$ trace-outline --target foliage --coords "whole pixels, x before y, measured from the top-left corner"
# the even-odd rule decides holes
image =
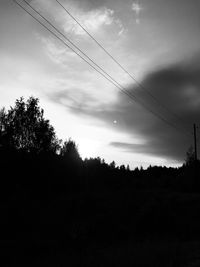
[[[70,139],[64,142],[60,150],[60,155],[54,153],[59,146],[53,127],[43,117],[43,111],[38,106],[38,99],[31,98],[26,102],[21,98],[7,113],[4,108],[0,112],[0,146],[16,148],[15,150],[0,149],[1,174],[6,173],[0,180],[0,201],[1,227],[0,232],[3,256],[9,266],[28,266],[55,266],[167,266],[187,266],[183,264],[177,264],[177,256],[187,254],[189,248],[193,254],[191,243],[193,239],[198,248],[197,256],[199,252],[200,236],[198,211],[200,206],[200,185],[199,181],[200,171],[200,164],[191,165],[174,168],[151,166],[145,170],[137,168],[133,171],[127,166],[122,165],[118,168],[114,161],[109,164],[99,157],[81,160],[76,143]],[[177,241],[183,244],[187,239],[191,244],[185,247],[185,254],[177,245]],[[39,152],[44,151],[48,152],[35,154],[35,151]]]
[[[116,167],[116,165],[115,161],[112,161],[110,164],[110,168],[113,169],[117,168]]]
[[[193,147],[191,146],[186,153],[186,158],[185,162],[186,160],[186,165],[190,165],[194,163],[195,159],[195,155]]]
[[[78,147],[75,142],[71,139],[70,139],[66,141],[65,141],[62,147],[61,146],[60,155],[64,158],[69,158],[73,160],[78,160],[80,159],[80,155],[78,149]]]
[[[59,147],[59,142],[56,136],[53,126],[50,125],[49,120],[44,119],[44,111],[38,106],[39,102],[38,98],[30,97],[26,103],[22,97],[15,102],[15,106],[10,108],[6,113],[6,109],[2,109],[0,113],[0,147],[14,148],[18,150],[23,150],[23,151],[40,153],[41,152],[48,152],[50,151],[55,153]]]

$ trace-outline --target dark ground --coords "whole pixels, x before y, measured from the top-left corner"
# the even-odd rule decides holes
[[[58,156],[43,155],[38,156],[25,153],[11,152],[5,155],[5,150],[1,157],[1,183],[0,192],[1,200],[0,205],[1,219],[0,224],[1,266],[110,266],[157,266],[168,267],[200,266],[200,198],[198,176],[200,170],[196,167],[183,167],[179,169],[163,169],[153,167],[146,171],[142,170],[138,171],[121,170],[109,166],[97,159],[76,162],[69,159],[63,159]]]

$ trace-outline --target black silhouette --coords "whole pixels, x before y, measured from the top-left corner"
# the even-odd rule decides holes
[[[69,140],[64,142],[63,146],[61,147],[60,154],[63,158],[66,158],[66,160],[70,159],[75,161],[79,161],[80,160],[80,156],[78,151],[78,147],[74,141],[70,139]]]
[[[0,115],[0,166],[1,170],[0,191],[0,211],[1,217],[0,240],[2,247],[1,266],[5,261],[5,266],[188,266],[192,263],[198,264],[200,247],[200,217],[199,213],[200,201],[200,184],[199,180],[200,164],[192,159],[192,152],[187,155],[186,163],[180,168],[173,168],[150,166],[145,171],[143,168],[132,170],[127,166],[116,166],[115,162],[108,164],[100,158],[81,159],[76,143],[71,139],[63,143],[56,136],[54,129],[48,120],[44,119],[44,112],[39,106],[39,100],[31,96],[26,103],[23,98],[17,100],[14,107],[7,111],[2,109]]]
[[[59,147],[58,141],[55,136],[55,132],[53,127],[49,123],[49,121],[44,119],[44,111],[39,108],[38,104],[39,100],[33,97],[30,97],[25,104],[23,98],[16,100],[15,107],[6,112],[5,109],[2,109],[0,115],[1,132],[0,139],[0,145],[3,147],[14,148],[22,150],[29,152],[33,152],[40,153],[44,151],[51,151],[55,152]]]

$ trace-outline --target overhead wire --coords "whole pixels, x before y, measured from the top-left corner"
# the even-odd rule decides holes
[[[88,64],[94,69],[98,72],[105,78],[114,85],[116,86],[117,85],[113,83],[115,82],[113,82],[107,77],[97,69],[89,62],[83,57],[75,50],[71,47],[58,36],[44,24],[35,17],[27,10],[20,4],[15,0],[11,0],[14,2],[19,6],[34,19],[48,31],[58,39],[67,47],[80,57],[80,58]],[[23,1],[25,0],[21,0]]]
[[[52,34],[64,44],[65,46],[71,50],[96,71],[115,86],[116,87],[123,93],[127,95],[130,99],[137,103],[138,102],[147,110],[165,123],[179,131],[181,130],[164,118],[157,114],[146,106],[146,105],[137,99],[137,97],[133,95],[126,91],[126,89],[121,86],[117,81],[106,72],[80,49],[62,33],[50,22],[42,15],[29,4],[26,0],[21,0],[24,2],[42,18],[52,27],[67,40],[80,52],[87,58],[92,62],[87,61],[81,54],[80,54],[74,49],[70,46],[61,38],[54,32],[50,29],[43,23],[40,20],[33,16],[33,14],[23,7],[20,3],[15,0],[11,0],[14,2],[26,12],[42,26],[48,31]],[[91,63],[91,62],[95,65],[94,67]]]
[[[91,63],[86,60],[78,53],[68,45],[59,37],[45,25],[40,21],[36,18],[21,5],[17,2],[18,1],[12,0],[16,3],[30,15],[38,22],[54,35],[57,38],[61,41],[70,49],[74,52],[80,57],[94,69],[105,78],[114,85],[121,91],[124,93],[135,102],[139,102],[144,108],[150,112],[155,116],[161,120],[177,130],[181,130],[174,125],[159,115],[154,112],[145,105],[140,101],[133,95],[126,91],[126,89],[124,88],[115,80],[98,65],[89,57],[81,50],[75,45],[62,33],[50,22],[36,10],[25,0],[21,0],[24,2],[41,17],[51,26],[67,40],[78,50],[86,57],[95,65],[105,73],[108,77],[107,77],[93,66]],[[109,77],[110,79],[107,78]]]
[[[148,90],[128,71],[125,68],[116,58],[112,55],[111,54],[87,29],[78,21],[75,17],[60,1],[56,0],[56,1],[70,17],[74,20],[87,35],[103,50],[118,66],[134,81],[139,88],[140,88],[154,100],[159,106],[160,107],[165,110],[179,121],[183,122],[182,118],[181,118],[176,114],[169,109],[162,103]]]

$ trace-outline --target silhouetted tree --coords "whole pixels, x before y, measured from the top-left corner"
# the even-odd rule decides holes
[[[195,157],[194,150],[192,146],[191,145],[186,153],[186,158],[185,162],[186,160],[186,165],[190,165],[194,163],[195,161]]]
[[[116,168],[116,164],[115,161],[112,161],[109,166],[110,166],[111,169],[115,169]]]
[[[70,140],[65,141],[62,147],[61,146],[60,155],[63,157],[69,159],[76,160],[80,160],[80,155],[78,150],[78,146],[76,144],[73,140],[69,139]]]
[[[125,171],[126,169],[125,165],[123,164],[118,168],[122,171]]]
[[[126,168],[127,171],[130,171],[130,168],[129,163]]]
[[[56,152],[59,147],[59,141],[56,136],[53,126],[50,125],[49,120],[44,119],[44,111],[40,108],[38,104],[39,102],[38,98],[30,97],[26,103],[22,97],[15,102],[15,106],[10,108],[6,113],[6,109],[2,109],[0,113],[0,147],[14,148],[18,150],[23,150],[23,151],[40,153],[41,152]]]

